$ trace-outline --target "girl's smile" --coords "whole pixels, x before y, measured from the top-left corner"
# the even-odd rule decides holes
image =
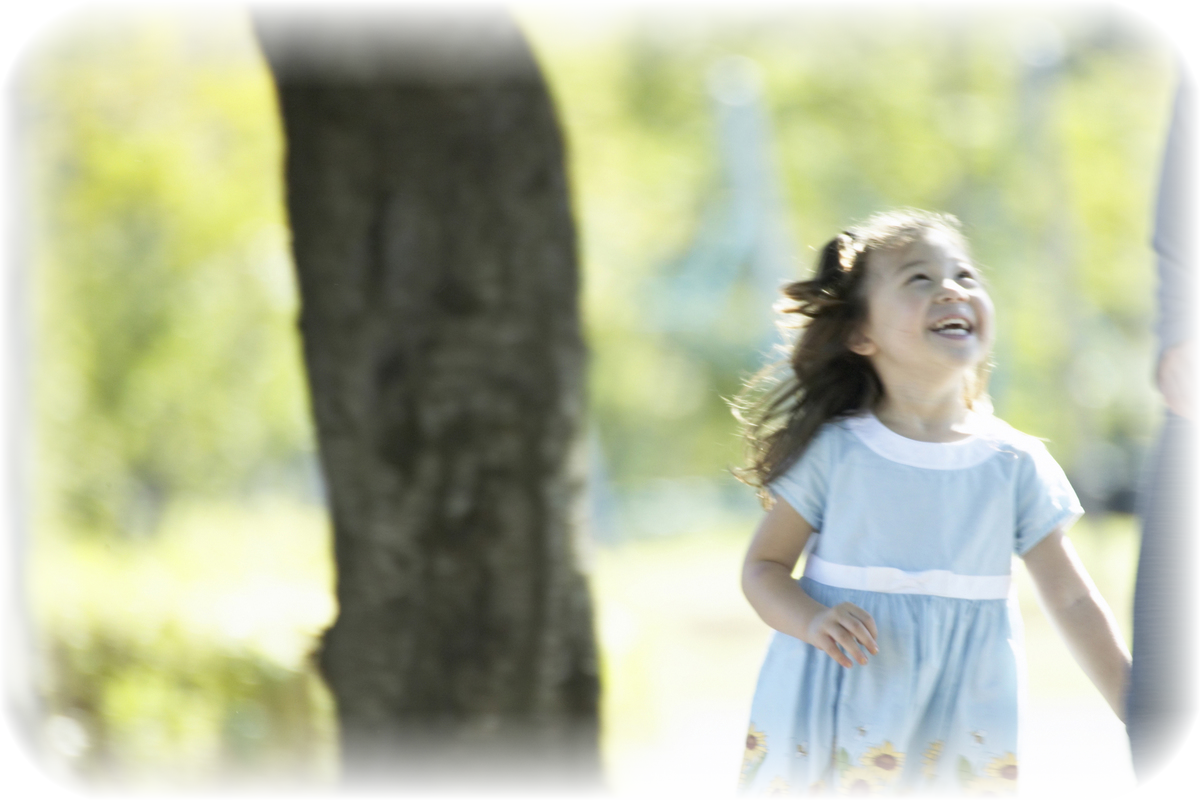
[[[972,335],[974,331],[973,323],[963,315],[953,314],[937,321],[930,327],[932,331],[941,335],[957,339]]]

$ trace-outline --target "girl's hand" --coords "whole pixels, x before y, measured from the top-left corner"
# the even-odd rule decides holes
[[[827,608],[813,617],[808,629],[808,642],[826,653],[842,666],[848,668],[852,667],[852,662],[839,648],[843,649],[862,665],[867,664],[867,657],[859,648],[864,648],[872,654],[879,653],[876,642],[877,630],[873,619],[868,612],[848,602],[843,602],[831,608]]]
[[[839,645],[862,665],[867,663],[865,654],[859,649],[859,644],[872,654],[878,653],[875,622],[866,611],[850,603],[841,603],[831,609],[808,595],[791,575],[806,543],[815,529],[782,498],[772,508],[759,526],[748,549],[742,575],[742,589],[761,619],[776,630],[817,647],[847,669],[852,666],[851,660],[839,649]]]

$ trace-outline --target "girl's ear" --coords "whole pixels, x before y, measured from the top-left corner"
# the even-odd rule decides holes
[[[848,349],[857,354],[866,357],[872,356],[877,352],[877,348],[874,342],[865,334],[860,326],[853,331],[848,338],[846,345]]]

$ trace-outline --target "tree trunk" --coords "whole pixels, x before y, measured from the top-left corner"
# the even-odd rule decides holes
[[[56,795],[43,762],[40,729],[41,716],[34,687],[34,653],[25,614],[20,577],[20,460],[18,445],[23,424],[22,321],[20,294],[20,212],[18,178],[19,106],[17,91],[25,7],[23,0],[0,0],[0,798],[16,800],[44,800]]]
[[[546,87],[524,39],[503,12],[340,10],[257,12],[255,28],[275,78],[286,138],[286,196],[302,302],[300,322],[319,447],[333,518],[339,614],[322,641],[319,665],[337,702],[346,778],[384,773],[431,781],[466,776],[591,780],[598,775],[597,734],[598,678],[588,590],[574,560],[582,484],[583,347],[578,316],[578,275],[561,137]]]

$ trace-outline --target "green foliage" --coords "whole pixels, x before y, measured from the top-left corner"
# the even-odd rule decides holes
[[[60,680],[54,698],[62,713],[50,717],[71,719],[81,726],[87,746],[73,765],[76,775],[89,780],[128,783],[205,784],[217,778],[245,777],[328,782],[336,775],[330,698],[313,671],[289,672],[258,656],[203,648],[182,633],[146,644],[98,634],[82,648],[69,648],[58,642],[48,662]]]
[[[239,772],[329,780],[335,759],[333,706],[306,654],[334,611],[324,509],[290,502],[258,509],[244,504],[282,492],[294,497],[313,448],[295,319],[298,304],[287,253],[279,171],[281,143],[270,78],[251,40],[247,19],[234,12],[104,12],[75,14],[35,44],[22,66],[17,93],[26,181],[33,321],[34,499],[29,584],[38,640],[38,688],[45,711],[43,757],[93,781],[190,783]]]
[[[31,163],[33,289],[35,297],[34,407],[37,414],[39,513],[64,517],[71,531],[105,536],[152,533],[169,498],[178,495],[216,496],[247,489],[252,479],[312,451],[298,346],[292,324],[297,305],[286,249],[279,176],[280,138],[268,75],[233,18],[182,19],[143,14],[76,18],[41,41],[23,66],[20,95],[26,123],[22,139]]]
[[[39,633],[39,683],[47,719],[47,758],[69,758],[72,772],[91,781],[180,785],[243,777],[329,782],[337,773],[333,703],[310,658],[317,635],[334,617],[333,586],[327,519],[322,509],[276,500],[256,508],[214,503],[171,504],[160,534],[150,541],[95,541],[42,534],[36,542],[29,561],[33,616]],[[54,732],[76,730],[75,741]]]
[[[584,309],[593,353],[591,402],[615,484],[631,488],[653,477],[716,476],[742,456],[723,397],[732,395],[761,360],[761,342],[771,323],[770,298],[753,291],[746,264],[724,304],[702,321],[700,339],[664,329],[648,308],[646,293],[665,291],[652,278],[669,271],[699,236],[728,191],[708,75],[720,59],[736,53],[757,65],[783,199],[778,208],[793,236],[791,278],[805,275],[819,246],[849,223],[884,207],[911,205],[959,214],[991,284],[998,308],[999,338],[992,391],[998,412],[1019,428],[1049,439],[1054,455],[1098,493],[1132,485],[1136,457],[1154,424],[1159,403],[1149,382],[1154,278],[1149,226],[1174,77],[1165,44],[1119,10],[946,9],[893,6],[861,20],[832,8],[783,10],[682,9],[602,14],[527,10],[522,20],[551,83],[569,140],[585,271]],[[1099,445],[1111,454],[1104,475],[1085,475]],[[667,294],[659,306],[689,302]]]

